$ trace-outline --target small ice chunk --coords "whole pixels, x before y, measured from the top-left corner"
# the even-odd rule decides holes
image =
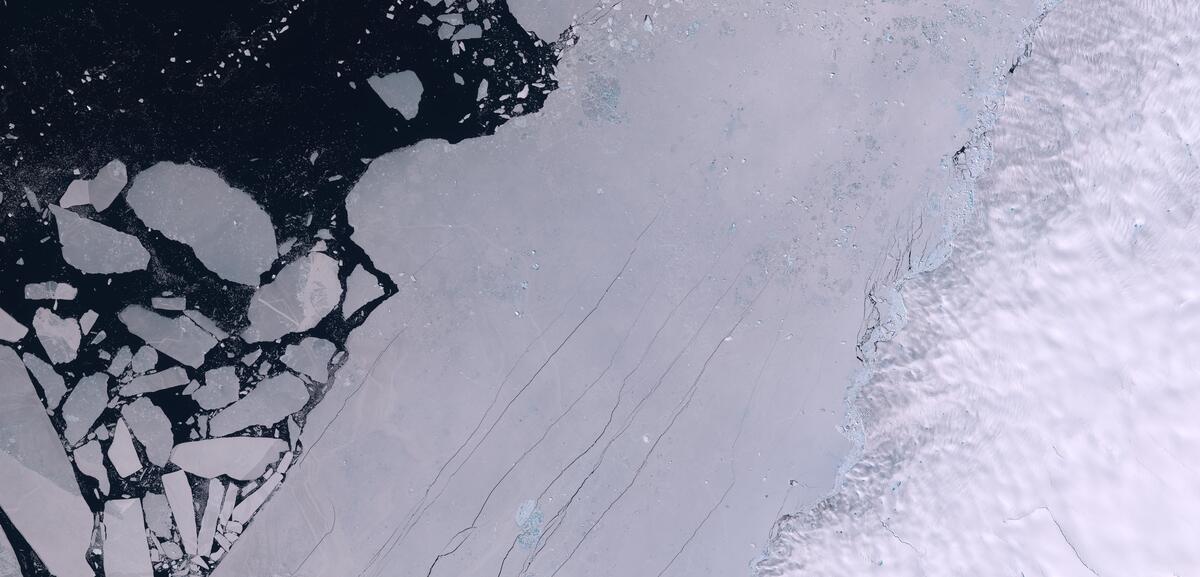
[[[483,79],[480,83],[477,92],[477,101],[481,101],[488,97],[488,93],[489,87],[487,79]]]
[[[229,186],[219,174],[209,169],[193,166],[161,162],[136,175],[127,195],[127,200],[137,216],[148,226],[160,231],[168,238],[188,245],[206,268],[229,281],[258,287],[261,275],[269,269],[278,255],[274,228],[269,216],[246,192]]]
[[[120,477],[128,477],[141,470],[142,464],[132,440],[132,435],[124,419],[118,419],[114,432],[112,441],[107,454],[109,460]]]
[[[69,445],[75,445],[86,436],[99,416],[103,411],[109,400],[108,390],[109,376],[102,373],[85,376],[76,384],[63,404],[62,413],[65,424],[64,436]]]
[[[455,26],[448,24],[444,23],[439,26],[438,31],[438,37],[442,40],[446,40],[450,39],[453,35],[455,30]]]
[[[150,462],[158,466],[164,466],[169,462],[174,443],[174,438],[170,421],[163,411],[148,398],[142,397],[123,407],[121,413],[122,417],[128,425],[134,437],[138,439],[145,448],[147,457]]]
[[[385,294],[383,289],[374,276],[359,265],[354,270],[348,278],[346,284],[346,294],[342,306],[342,314],[344,318],[349,318],[364,305],[381,297]]]
[[[110,577],[154,577],[154,572],[152,568],[141,501],[137,499],[119,499],[107,501],[104,508],[104,524],[103,563],[105,574]]]
[[[47,363],[40,358],[30,353],[23,353],[22,360],[42,389],[46,399],[47,408],[52,410],[56,408],[66,393],[66,388],[63,378]]]
[[[268,426],[277,423],[303,408],[309,399],[309,392],[299,378],[289,373],[283,373],[261,382],[243,398],[213,416],[210,422],[210,434],[215,437],[226,436],[251,426],[258,425]]]
[[[239,379],[236,372],[236,368],[232,366],[226,366],[206,371],[203,385],[191,393],[192,398],[205,410],[213,410],[222,408],[238,400],[239,396]]]
[[[108,494],[110,487],[106,469],[103,463],[103,455],[99,441],[93,440],[76,449],[73,453],[76,465],[80,472],[96,480],[98,483],[101,494]]]
[[[162,476],[163,487],[186,553],[190,555],[198,555],[197,541],[198,537],[193,497],[190,484],[184,471],[176,471]]]
[[[189,380],[186,370],[179,366],[175,366],[165,370],[139,377],[122,386],[119,391],[122,396],[134,396],[185,385]]]
[[[171,538],[171,511],[167,499],[163,494],[148,492],[142,497],[142,506],[144,511],[146,526],[154,535],[164,539]]]
[[[252,298],[248,311],[250,325],[242,334],[243,339],[251,343],[274,340],[291,333],[305,331],[314,327],[337,306],[341,298],[342,288],[338,275],[339,263],[325,253],[313,252],[286,265],[272,282],[260,288]]]
[[[28,284],[24,286],[24,292],[26,300],[74,300],[78,293],[76,288],[66,283],[60,283],[52,281]]]
[[[185,471],[199,477],[212,478],[224,475],[236,480],[248,481],[262,476],[267,466],[278,461],[280,455],[288,450],[288,444],[281,440],[269,437],[222,437],[183,443],[175,447],[171,461]]]
[[[0,341],[12,342],[16,342],[22,339],[28,332],[27,328],[2,309],[0,309]]]
[[[214,478],[209,481],[208,493],[198,535],[198,551],[201,556],[207,557],[211,554],[220,510],[224,500],[226,492],[224,484],[219,480]]]
[[[215,346],[217,342],[213,336],[202,329],[186,316],[166,317],[138,305],[132,305],[121,311],[118,317],[131,332],[159,351],[190,367],[198,367],[203,364],[205,354]]]
[[[89,188],[89,184],[87,180],[80,179],[74,181],[69,185],[59,201],[59,207],[68,208],[90,204]]]
[[[216,323],[209,318],[198,311],[194,310],[188,310],[183,313],[188,317],[193,320],[196,324],[219,340],[225,340],[229,335],[221,329]]]
[[[306,375],[318,382],[325,382],[328,378],[328,364],[338,348],[331,341],[313,337],[307,337],[296,344],[288,345],[280,360],[289,367],[296,371]]]
[[[433,20],[426,15],[422,15],[417,21],[421,25],[427,26],[433,23]]]
[[[463,19],[462,14],[458,13],[450,13],[446,14],[438,15],[437,19],[442,22],[456,26],[461,26],[463,23]]]
[[[132,359],[130,369],[135,374],[144,374],[150,372],[157,366],[159,358],[157,351],[153,348],[149,346],[141,346]]]
[[[232,513],[231,518],[232,522],[244,524],[254,515],[280,483],[283,476],[280,474],[272,474],[264,481],[263,485],[248,496],[242,499],[235,507]]]
[[[84,273],[93,274],[108,274],[125,273],[145,269],[149,263],[150,255],[137,238],[133,236],[77,215],[72,211],[51,205],[51,210],[54,215],[64,258],[68,264]]]
[[[113,160],[103,167],[88,184],[88,190],[91,203],[97,212],[102,212],[108,208],[128,183],[127,168],[120,160]]]
[[[423,84],[415,72],[410,70],[406,70],[389,74],[383,77],[373,76],[368,79],[368,84],[383,101],[389,107],[397,111],[407,120],[411,120],[417,116],[423,92]]]
[[[51,362],[55,364],[70,362],[76,358],[82,337],[78,321],[72,318],[62,318],[53,313],[49,308],[39,308],[36,312],[32,323],[38,339]]]
[[[482,37],[482,28],[476,24],[468,24],[462,27],[459,31],[452,36],[451,40],[456,41],[478,39]]]
[[[183,312],[186,308],[186,299],[183,297],[152,297],[151,307],[157,309],[171,311],[178,311]]]
[[[110,363],[107,372],[114,377],[120,376],[128,368],[133,356],[133,354],[127,346],[122,346],[117,352]]]
[[[99,314],[92,310],[87,310],[79,319],[82,334],[88,334],[98,319]]]

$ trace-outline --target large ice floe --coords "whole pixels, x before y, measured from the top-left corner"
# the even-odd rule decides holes
[[[1100,2],[1064,2],[1043,22],[1031,56],[1017,72],[993,135],[995,162],[979,187],[977,217],[958,235],[953,256],[934,272],[902,278],[903,305],[892,298],[892,325],[877,336],[903,329],[872,356],[877,371],[851,399],[863,425],[862,450],[835,492],[813,509],[787,518],[778,525],[768,556],[758,564],[759,575],[1027,576],[1200,575],[1200,497],[1200,427],[1195,416],[1200,409],[1200,321],[1195,280],[1200,277],[1195,186],[1200,172],[1192,147],[1199,140],[1200,66],[1195,59],[1200,8],[1182,3],[1107,0]]]

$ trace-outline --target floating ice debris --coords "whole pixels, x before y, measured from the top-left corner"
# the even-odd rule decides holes
[[[199,260],[211,271],[227,280],[251,286],[258,286],[261,274],[268,270],[278,255],[274,229],[269,216],[246,192],[231,187],[214,171],[200,167],[161,162],[136,175],[126,197],[136,215],[148,226],[162,232],[167,238],[189,245]]]
[[[260,288],[253,297],[249,306],[248,315],[251,325],[242,333],[242,338],[250,343],[274,340],[291,333],[304,331],[313,328],[339,304],[342,288],[338,276],[338,262],[324,253],[313,252],[286,265],[272,282]]]
[[[142,504],[146,525],[150,532],[163,539],[167,539],[171,537],[172,514],[166,497],[162,493],[147,492],[142,499]]]
[[[84,560],[92,532],[92,515],[81,495],[70,462],[21,361],[11,349],[0,346],[0,488],[0,508],[41,559],[51,573],[60,577],[92,577],[93,573]]]
[[[36,311],[32,324],[38,339],[46,353],[52,363],[57,364],[69,362],[76,358],[81,340],[81,334],[78,321],[74,319],[59,317],[48,308],[41,308]]]
[[[59,200],[59,205],[63,208],[68,208],[90,204],[90,199],[88,191],[88,181],[84,180],[74,180],[68,187]]]
[[[121,311],[118,317],[131,332],[159,351],[191,367],[199,367],[204,361],[204,355],[218,343],[213,336],[202,329],[186,316],[166,317],[138,305],[132,305]]]
[[[389,74],[383,77],[373,76],[368,79],[368,84],[387,106],[397,111],[407,120],[411,120],[417,116],[423,92],[423,84],[415,72],[407,70]]]
[[[443,40],[449,40],[453,35],[455,30],[455,26],[448,24],[444,23],[439,26],[438,31],[438,37]]]
[[[115,377],[119,376],[124,373],[129,366],[132,359],[133,355],[128,347],[122,346],[113,357],[107,370],[109,374]]]
[[[488,97],[488,91],[489,87],[487,79],[483,79],[480,83],[477,92],[477,101],[481,101]]]
[[[123,419],[118,419],[114,432],[112,442],[107,453],[108,459],[120,477],[128,477],[141,470],[142,464],[132,441],[132,435],[127,425]]]
[[[64,437],[70,445],[75,445],[87,435],[109,401],[108,390],[109,376],[101,373],[87,376],[81,379],[71,391],[62,407],[62,413],[65,424]]]
[[[213,546],[220,509],[224,501],[226,492],[224,484],[216,478],[210,480],[207,497],[198,535],[198,552],[201,556],[208,557],[212,552]]]
[[[185,551],[188,555],[196,555],[198,548],[197,524],[195,514],[193,497],[191,487],[184,471],[176,471],[162,476],[163,488]]]
[[[460,29],[451,38],[452,41],[467,40],[477,39],[482,37],[482,28],[476,24],[468,24]]]
[[[175,447],[171,460],[184,471],[200,477],[213,478],[224,475],[237,480],[248,481],[262,476],[267,466],[278,461],[280,455],[288,450],[288,444],[282,440],[269,437],[222,437],[183,443]]]
[[[24,288],[25,299],[30,300],[74,300],[78,293],[77,289],[69,284],[49,281],[47,282],[27,284]]]
[[[157,351],[153,348],[149,346],[141,346],[132,358],[130,369],[133,374],[144,374],[153,370],[157,365],[159,357]]]
[[[94,310],[88,310],[79,318],[81,332],[84,334],[88,334],[91,330],[99,316]]]
[[[12,342],[16,342],[22,339],[28,332],[28,328],[17,321],[10,315],[2,309],[0,309],[0,341]]]
[[[232,512],[231,521],[243,524],[247,522],[257,511],[264,504],[266,500],[282,481],[283,475],[278,473],[273,473],[264,481],[263,485],[255,490],[248,496],[244,498],[237,504]]]
[[[128,425],[134,437],[141,442],[145,448],[147,459],[152,463],[158,466],[165,466],[169,461],[174,443],[170,420],[166,416],[161,409],[148,398],[142,397],[123,407],[121,413],[122,417]]]
[[[234,366],[226,366],[206,371],[204,378],[204,384],[190,394],[200,407],[206,410],[213,410],[222,408],[239,399],[239,380]]]
[[[66,388],[63,378],[48,364],[40,358],[30,353],[23,353],[22,358],[23,362],[42,389],[46,400],[47,408],[52,410],[56,408],[66,393]]]
[[[188,317],[193,320],[196,324],[219,340],[223,340],[228,337],[227,333],[220,329],[216,323],[198,311],[194,310],[188,310],[183,313]]]
[[[440,15],[436,18],[440,21],[455,26],[459,26],[463,25],[463,21],[462,14],[458,13],[449,13]]]
[[[88,190],[91,204],[98,212],[102,212],[108,208],[128,183],[126,166],[119,160],[113,160],[103,167],[88,184]]]
[[[119,499],[107,501],[104,508],[104,522],[103,563],[105,574],[110,577],[153,577],[154,573],[152,568],[141,502],[137,499]]]
[[[348,318],[363,306],[372,301],[383,296],[384,291],[375,277],[368,272],[360,265],[356,267],[346,281],[346,295],[342,305],[342,313],[344,318]]]
[[[54,215],[64,258],[68,264],[82,272],[90,274],[113,274],[130,272],[145,269],[149,263],[150,255],[137,238],[94,221],[78,216],[72,211],[51,205],[51,211]]]
[[[177,311],[181,312],[185,310],[186,306],[186,299],[183,297],[152,297],[151,307],[157,309],[171,311]]]
[[[287,346],[284,353],[279,360],[292,369],[305,375],[318,382],[325,382],[328,378],[328,364],[338,348],[331,342],[323,339],[312,337],[307,337],[296,344]]]
[[[122,396],[134,396],[185,385],[190,381],[185,369],[177,366],[162,371],[138,377],[121,387],[119,391]]]
[[[309,399],[309,392],[299,378],[289,373],[284,373],[264,380],[260,383],[244,397],[215,415],[210,420],[210,434],[215,437],[225,436],[255,425],[271,426],[303,408]]]
[[[108,494],[110,487],[106,468],[103,463],[103,455],[100,444],[97,440],[93,440],[74,450],[73,454],[76,465],[80,472],[97,481],[99,489],[101,494]]]

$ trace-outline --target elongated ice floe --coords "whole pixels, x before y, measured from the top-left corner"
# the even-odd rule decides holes
[[[216,339],[185,316],[168,317],[134,304],[121,311],[117,316],[131,332],[159,351],[189,366],[198,367],[203,364],[205,354],[217,344]]]
[[[255,425],[271,425],[280,421],[303,408],[309,399],[309,393],[303,382],[297,377],[289,373],[284,373],[264,380],[260,383],[244,397],[212,417],[209,426],[210,435],[217,437],[225,436]]]
[[[242,334],[242,338],[248,342],[270,341],[292,333],[308,330],[314,327],[337,306],[341,299],[342,288],[338,275],[338,262],[322,252],[313,252],[290,263],[282,269],[272,282],[263,286],[255,293],[248,310],[250,325]]]
[[[149,263],[150,255],[137,238],[133,236],[80,216],[69,210],[56,206],[50,206],[55,219],[64,258],[68,264],[82,272],[92,274],[111,274],[132,272],[145,269]]]
[[[106,502],[104,512],[105,537],[102,549],[105,574],[110,577],[153,577],[154,573],[152,569],[141,502],[137,499],[120,499]]]
[[[260,477],[268,465],[278,460],[279,456],[288,449],[288,444],[282,440],[268,437],[223,437],[182,443],[175,448],[170,460],[185,471],[200,477],[213,478],[224,475],[233,479],[247,481]]]

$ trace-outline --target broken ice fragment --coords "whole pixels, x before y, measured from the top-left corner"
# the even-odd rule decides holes
[[[323,339],[312,337],[307,337],[296,344],[287,346],[285,352],[280,359],[286,365],[296,371],[306,375],[319,383],[328,380],[328,365],[337,348],[332,342]]]
[[[197,526],[195,514],[193,497],[190,484],[184,471],[176,471],[162,476],[162,484],[185,551],[190,555],[197,555]]]
[[[28,332],[27,328],[2,309],[0,309],[0,341],[12,342],[16,342],[22,339]]]
[[[239,399],[239,381],[235,367],[227,366],[210,370],[205,373],[204,385],[191,393],[192,398],[205,410],[215,410],[229,405]]]
[[[355,268],[346,281],[346,294],[342,306],[342,314],[344,318],[348,318],[365,305],[381,297],[385,294],[383,289],[374,276],[360,265]]]
[[[167,499],[163,494],[148,492],[142,497],[142,504],[147,528],[155,535],[165,540],[171,537],[171,513]]]
[[[113,160],[103,167],[88,184],[89,200],[97,212],[102,212],[108,208],[128,183],[126,166],[119,160]]]
[[[129,366],[133,355],[128,347],[122,346],[117,352],[110,363],[107,372],[114,377],[120,376]]]
[[[476,24],[467,24],[452,36],[451,40],[455,41],[462,40],[468,40],[481,38],[482,34],[482,30],[480,26]]]
[[[51,210],[54,215],[64,258],[68,264],[82,272],[92,274],[111,274],[131,272],[145,269],[149,263],[150,255],[137,238],[104,225],[79,216],[69,210],[51,205]]]
[[[77,449],[73,453],[76,465],[80,472],[96,480],[101,494],[108,494],[110,487],[107,471],[103,463],[103,456],[100,444],[97,440],[92,440]]]
[[[34,378],[41,387],[46,398],[47,408],[52,410],[56,408],[66,393],[66,388],[63,378],[51,366],[35,355],[28,353],[23,353],[22,359]]]
[[[0,346],[0,489],[0,507],[52,574],[62,577],[91,577],[93,573],[84,560],[92,532],[92,514],[82,496],[69,460],[20,359],[10,348]]]
[[[121,412],[122,417],[129,427],[134,437],[138,439],[145,448],[148,461],[156,465],[165,466],[169,461],[174,443],[170,420],[166,416],[161,409],[148,398],[142,397],[124,407]]]
[[[200,525],[198,536],[198,554],[206,557],[211,554],[220,510],[224,500],[226,491],[222,482],[217,479],[211,479],[209,483],[207,500]]]
[[[423,84],[415,72],[407,70],[389,74],[383,77],[373,76],[368,79],[369,85],[387,106],[397,111],[407,120],[411,120],[417,116],[423,92]]]
[[[24,290],[26,300],[72,300],[76,298],[78,292],[76,288],[68,284],[50,281],[40,283],[26,284]]]
[[[263,485],[256,490],[247,497],[243,498],[235,507],[232,513],[231,518],[232,522],[244,524],[258,511],[282,480],[283,475],[279,474],[272,474],[264,481]]]
[[[161,162],[136,175],[127,195],[127,201],[137,215],[147,226],[159,230],[168,238],[188,245],[206,268],[227,280],[245,285],[258,286],[261,275],[268,270],[278,255],[274,229],[268,214],[244,191],[229,186],[217,172],[201,167]]]
[[[94,325],[99,316],[94,310],[88,310],[79,319],[81,331],[84,334],[89,333]]]
[[[162,371],[138,377],[121,387],[119,391],[122,396],[134,396],[185,385],[190,381],[185,369],[177,366]]]
[[[107,501],[104,510],[104,523],[103,562],[105,575],[109,577],[153,577],[154,574],[151,563],[141,502],[137,499],[120,499]]]
[[[488,97],[488,91],[489,87],[487,79],[483,79],[479,85],[477,91],[477,101],[481,101]]]
[[[74,180],[68,187],[59,200],[59,206],[66,208],[90,204],[90,199],[88,189],[88,180]]]
[[[186,299],[183,297],[152,297],[151,307],[155,309],[173,311],[184,311],[186,307]]]
[[[260,383],[244,397],[215,415],[210,419],[210,434],[215,437],[225,436],[254,425],[268,426],[278,422],[303,408],[309,399],[309,392],[299,378],[289,373],[284,373],[264,380]]]
[[[132,441],[132,435],[127,425],[123,419],[119,419],[114,430],[113,439],[108,451],[107,455],[118,475],[124,478],[134,474],[141,470],[142,464]]]
[[[158,365],[158,354],[156,350],[149,346],[141,346],[132,358],[130,366],[131,372],[135,374],[144,374],[153,370]]]
[[[41,308],[36,311],[32,324],[38,339],[46,353],[52,363],[57,364],[69,362],[75,359],[81,342],[81,334],[78,322],[74,319],[59,317],[48,308]]]
[[[63,404],[62,413],[65,424],[64,437],[70,445],[75,445],[86,436],[109,401],[108,390],[109,376],[101,373],[87,376],[83,378],[76,384]]]
[[[242,338],[250,343],[274,340],[291,333],[305,331],[314,327],[337,306],[341,298],[342,287],[338,277],[338,262],[324,253],[313,252],[290,263],[282,269],[274,280],[258,289],[251,301],[248,311],[250,326],[242,333]]]
[[[182,443],[176,447],[170,460],[185,471],[199,477],[212,478],[224,475],[237,480],[247,481],[261,477],[267,466],[277,461],[280,455],[288,450],[288,444],[281,440],[269,437],[223,437]]]
[[[188,310],[184,312],[187,317],[193,320],[196,324],[219,340],[223,340],[228,337],[228,334],[221,330],[219,326],[213,321],[198,311],[194,310]]]
[[[118,317],[131,332],[159,351],[191,367],[198,367],[203,364],[205,354],[216,345],[217,341],[212,335],[202,329],[186,316],[166,317],[138,305],[132,305],[121,311]]]

